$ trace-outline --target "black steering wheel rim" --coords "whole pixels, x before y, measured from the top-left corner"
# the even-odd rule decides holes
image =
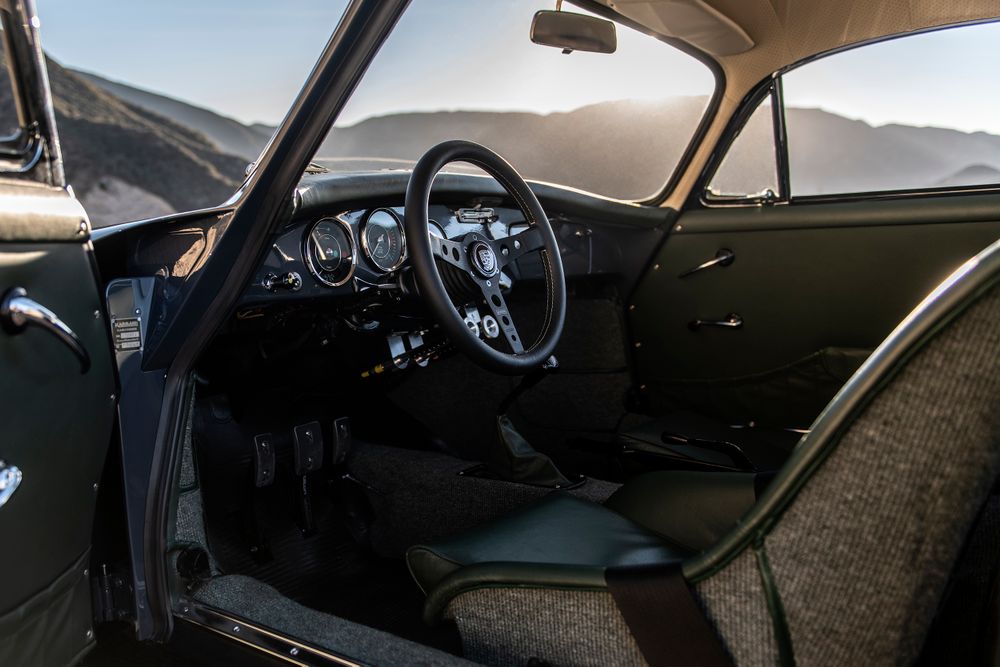
[[[520,375],[539,367],[552,355],[563,329],[566,304],[566,286],[558,245],[550,223],[537,198],[524,180],[510,164],[488,148],[473,142],[455,140],[438,144],[427,151],[415,165],[406,190],[404,223],[411,262],[420,294],[443,329],[455,345],[475,362],[487,369],[501,374]],[[476,165],[498,181],[519,206],[528,224],[528,230],[505,239],[492,239],[481,233],[466,234],[462,239],[441,239],[428,233],[430,194],[435,177],[444,166],[457,160]],[[545,274],[546,290],[546,311],[541,330],[535,343],[524,348],[499,288],[498,276],[501,269],[523,255],[535,251],[540,253]],[[512,352],[506,352],[491,347],[469,328],[453,303],[439,272],[437,261],[446,261],[465,271],[481,289],[487,309],[494,315]],[[493,256],[493,265],[489,261],[490,250]]]

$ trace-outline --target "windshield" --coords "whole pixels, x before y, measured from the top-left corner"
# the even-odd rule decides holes
[[[703,63],[664,42],[617,23],[618,47],[614,54],[571,52],[534,44],[528,37],[534,12],[553,8],[552,0],[513,0],[509,2],[473,2],[469,0],[415,0],[403,15],[315,157],[315,162],[333,171],[409,169],[429,147],[449,139],[467,139],[483,144],[503,155],[525,178],[563,185],[619,199],[642,201],[658,193],[672,174],[698,126],[716,84],[710,70]],[[447,171],[477,172],[471,165],[451,164]]]

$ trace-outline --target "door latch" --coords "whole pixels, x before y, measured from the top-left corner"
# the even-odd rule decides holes
[[[17,490],[23,478],[23,474],[18,467],[11,465],[0,459],[0,507],[3,507],[6,503]]]
[[[677,277],[683,278],[713,267],[726,267],[730,265],[734,262],[736,257],[734,251],[727,248],[722,248],[717,251],[714,258],[708,260],[697,266],[683,272]]]
[[[22,333],[29,325],[43,329],[57,338],[72,351],[79,361],[82,375],[88,371],[91,364],[89,355],[79,338],[55,313],[28,297],[25,288],[15,287],[7,291],[0,303],[0,323],[7,333],[13,335]]]
[[[718,320],[707,320],[697,319],[689,322],[688,326],[692,331],[696,331],[703,327],[716,327],[732,329],[739,329],[743,327],[743,318],[737,313],[729,313],[724,319]]]

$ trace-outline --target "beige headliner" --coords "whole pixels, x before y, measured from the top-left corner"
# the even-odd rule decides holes
[[[689,16],[693,7],[701,8],[700,19],[709,14],[720,14],[719,31],[737,31],[749,37],[754,46],[740,53],[714,56],[726,75],[726,87],[717,113],[696,153],[664,205],[678,208],[685,201],[708,156],[740,101],[757,83],[774,72],[810,56],[848,45],[890,35],[950,24],[1000,17],[1000,0],[774,0],[599,0],[621,14],[658,32],[672,35],[693,43],[705,39],[706,27],[703,20],[691,26],[691,35],[685,35],[685,26],[667,22],[671,16]],[[717,43],[733,44],[731,40]]]

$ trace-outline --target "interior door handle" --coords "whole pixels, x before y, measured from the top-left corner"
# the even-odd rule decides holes
[[[22,333],[29,325],[38,327],[54,335],[72,351],[79,361],[81,375],[89,370],[91,364],[89,355],[79,338],[55,313],[28,297],[25,288],[15,287],[8,290],[0,304],[0,323],[7,333],[13,335]]]
[[[704,270],[715,266],[724,267],[731,265],[735,259],[735,252],[727,248],[720,248],[713,259],[708,260],[697,266],[683,272],[677,277],[683,278]]]
[[[688,326],[692,331],[696,331],[703,327],[717,327],[733,329],[737,329],[742,328],[744,322],[742,317],[737,313],[729,313],[723,320],[707,320],[697,319],[689,322]]]
[[[0,507],[3,507],[18,488],[23,478],[23,474],[17,466],[9,465],[0,458]]]

